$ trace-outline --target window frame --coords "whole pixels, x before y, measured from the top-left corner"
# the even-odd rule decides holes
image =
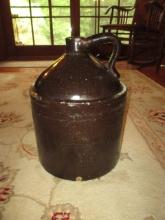
[[[10,4],[9,0],[1,0],[0,3],[0,8],[3,8],[1,15],[2,24],[3,28],[4,36],[5,36],[3,40],[5,45],[6,50],[5,53],[5,57],[7,57],[17,59],[25,59],[30,58],[37,59],[39,58],[43,59],[48,58],[53,58],[60,55],[65,52],[65,46],[63,45],[26,45],[16,46],[15,43],[13,28],[12,22],[12,18],[10,10]],[[80,16],[80,0],[70,0],[70,5],[71,23],[72,31],[71,35],[74,36],[79,36],[80,34],[80,18],[84,16]],[[99,11],[100,13],[100,0],[97,0],[98,4],[97,11],[98,9],[97,15],[92,17],[97,18],[97,23],[95,29],[95,33],[99,33],[100,19],[100,17],[104,17],[105,16],[100,16]],[[53,36],[51,33],[51,42],[53,42]],[[52,31],[52,24],[50,21],[50,28]],[[118,5],[120,4],[120,0],[118,0]],[[51,0],[47,1],[51,2]],[[51,12],[50,8],[49,9]]]

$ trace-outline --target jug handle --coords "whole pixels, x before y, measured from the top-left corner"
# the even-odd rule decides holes
[[[120,76],[120,75],[117,70],[115,66],[116,61],[118,57],[120,50],[120,42],[118,38],[114,35],[111,33],[106,33],[102,34],[99,34],[93,35],[87,38],[86,39],[86,43],[85,43],[87,47],[91,47],[93,45],[100,43],[112,42],[113,49],[108,61],[108,67],[105,65],[104,65],[109,73],[112,73],[115,77],[119,78]]]

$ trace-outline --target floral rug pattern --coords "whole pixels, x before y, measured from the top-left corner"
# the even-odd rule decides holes
[[[95,220],[99,219],[114,220],[165,220],[165,189],[164,185],[165,179],[165,89],[152,81],[137,71],[133,70],[120,70],[122,79],[128,87],[128,112],[120,159],[117,165],[111,172],[100,178],[88,181],[69,181],[56,178],[45,171],[39,163],[31,113],[29,94],[29,88],[37,76],[42,72],[43,68],[26,68],[20,73],[0,73],[0,90],[1,94],[0,99],[0,220],[62,220]]]
[[[124,74],[123,79],[128,86],[130,93],[130,102],[129,115],[139,131],[143,136],[147,142],[150,148],[153,152],[159,161],[162,167],[165,168],[165,89],[151,80],[145,76],[140,74],[141,75],[136,75],[136,80],[133,74]],[[144,83],[144,78],[145,80],[145,86]]]

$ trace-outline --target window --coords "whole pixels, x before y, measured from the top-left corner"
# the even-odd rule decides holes
[[[135,2],[136,1],[128,0],[123,1],[117,0],[80,0],[80,35],[86,37],[95,34],[100,33],[101,31],[100,25],[107,24],[109,21],[109,16],[107,15],[105,15],[106,9],[113,5],[129,6],[133,6]]]
[[[66,37],[71,35],[70,11],[70,0],[39,0],[41,1],[33,0],[10,0],[10,4],[14,34],[15,44],[20,46],[21,45],[63,45]]]
[[[5,39],[8,56],[42,56],[51,56],[58,55],[64,52],[65,38],[72,35],[81,36],[85,37],[102,32],[100,25],[108,23],[108,17],[104,12],[112,5],[133,5],[135,1],[127,0],[120,2],[120,0],[8,0],[10,1],[1,0],[0,3],[4,9],[1,14],[2,21],[5,28]]]
[[[108,1],[110,0],[80,0],[80,35],[86,37],[100,32],[100,23],[103,24],[108,22],[108,18],[105,14],[106,9],[112,5],[118,5],[118,0]]]

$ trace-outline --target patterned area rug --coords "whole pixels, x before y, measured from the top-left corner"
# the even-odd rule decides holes
[[[43,69],[31,69],[29,73],[8,73],[0,74],[0,90],[1,94],[0,101],[0,204],[0,220],[63,220],[97,220],[101,219],[110,220],[165,220],[165,146],[165,89],[141,74],[137,71],[129,70],[120,70],[122,80],[126,83],[129,89],[129,106],[120,159],[116,167],[106,175],[98,179],[83,182],[79,181],[69,181],[60,179],[52,176],[43,169],[38,160],[36,145],[31,114],[29,95],[29,87]]]

